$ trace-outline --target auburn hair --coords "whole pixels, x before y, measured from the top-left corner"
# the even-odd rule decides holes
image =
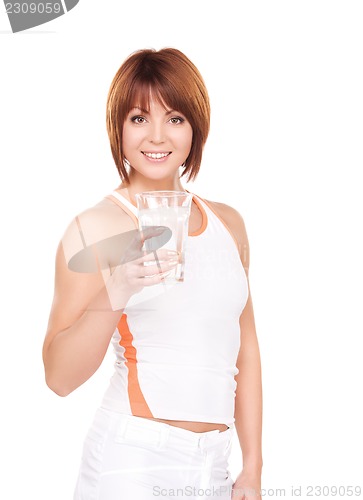
[[[181,177],[187,174],[187,181],[195,179],[199,171],[201,163],[203,148],[208,136],[210,125],[210,105],[208,93],[202,77],[195,65],[179,50],[172,48],[164,48],[158,51],[154,49],[145,49],[134,52],[124,61],[114,77],[110,87],[107,99],[107,106],[106,123],[112,154],[121,179],[128,183],[129,179],[125,164],[125,158],[122,147],[122,138],[123,126],[128,114],[132,108],[137,106],[149,110],[149,104],[151,96],[161,104],[181,113],[188,119],[193,131],[191,151],[183,165],[184,169]]]

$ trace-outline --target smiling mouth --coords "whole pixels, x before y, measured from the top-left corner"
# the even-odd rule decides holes
[[[156,153],[146,152],[142,151],[142,155],[143,154],[149,158],[155,159],[159,159],[164,158],[170,155],[172,153],[170,152],[160,152]]]

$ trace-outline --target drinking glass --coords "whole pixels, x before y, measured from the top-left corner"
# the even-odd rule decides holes
[[[139,229],[141,232],[146,228],[153,226],[161,226],[165,227],[165,231],[169,231],[170,238],[162,246],[155,244],[154,238],[145,239],[143,249],[149,252],[153,251],[155,256],[155,262],[160,266],[156,249],[161,248],[177,252],[178,265],[165,277],[165,282],[184,282],[185,254],[185,250],[187,242],[189,219],[191,208],[192,198],[193,194],[181,191],[164,190],[166,191],[149,191],[135,194],[138,211]]]

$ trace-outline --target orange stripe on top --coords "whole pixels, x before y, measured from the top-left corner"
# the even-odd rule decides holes
[[[238,250],[239,250],[239,246],[237,241],[234,235],[230,229],[224,221],[216,211],[212,207],[209,202],[208,203],[205,199],[201,198],[203,201],[210,209],[223,224],[229,232],[231,235],[236,245]]]
[[[197,205],[202,214],[202,224],[200,228],[196,231],[192,233],[189,234],[189,236],[197,236],[203,233],[205,230],[206,229],[208,220],[207,217],[206,213],[203,207],[199,201],[196,196],[195,196],[193,200]]]
[[[184,190],[188,193],[193,195],[193,201],[195,202],[199,209],[202,215],[202,224],[200,228],[194,232],[187,235],[191,236],[197,236],[203,233],[205,230],[207,226],[208,221],[206,212],[205,212],[204,208],[199,201],[196,195],[187,190]]]
[[[119,343],[125,350],[126,363],[128,370],[128,394],[132,415],[140,416],[148,418],[153,416],[148,406],[141,390],[138,378],[137,363],[137,351],[132,343],[133,339],[133,335],[130,331],[127,321],[127,314],[123,314],[117,326],[121,339]]]

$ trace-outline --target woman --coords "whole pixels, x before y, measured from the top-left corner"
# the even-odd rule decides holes
[[[185,191],[180,179],[185,175],[190,181],[198,175],[204,145],[209,131],[210,113],[208,94],[199,71],[185,55],[176,49],[167,48],[160,50],[143,50],[133,53],[121,66],[112,82],[107,101],[107,127],[113,156],[122,182],[110,195],[77,216],[67,228],[57,250],[55,292],[43,349],[46,383],[57,395],[66,396],[90,378],[100,366],[111,340],[116,354],[115,372],[86,437],[74,500],[148,499],[156,496],[200,498],[239,499],[252,492],[259,498],[262,463],[261,441],[262,413],[261,369],[251,296],[248,283],[249,247],[243,219],[236,210],[225,204],[204,200],[194,194],[189,221],[186,268],[193,258],[198,271],[163,295],[159,293],[165,276],[177,264],[177,256],[158,249],[159,266],[152,263],[153,255],[141,252],[142,242],[138,240],[135,193],[153,190]],[[227,465],[235,426],[243,456],[243,470],[233,482]],[[115,238],[121,234],[128,241],[115,265]],[[85,247],[101,241],[109,243],[96,246],[93,269]],[[151,290],[156,293],[143,299],[143,294]]]

